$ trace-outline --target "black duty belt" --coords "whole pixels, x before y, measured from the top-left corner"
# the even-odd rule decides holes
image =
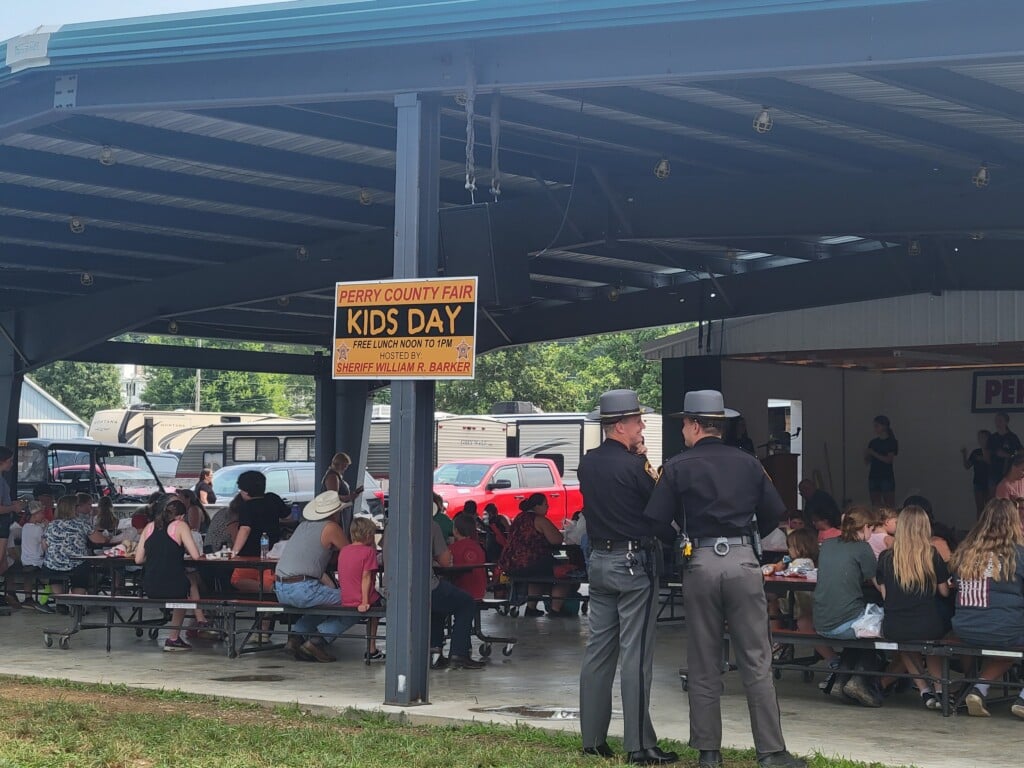
[[[723,536],[721,537],[699,537],[692,540],[692,546],[695,548],[713,548],[716,554],[723,555],[727,554],[732,546],[752,545],[753,541],[752,537],[748,536],[735,536],[729,537]]]
[[[639,539],[615,540],[595,538],[590,538],[590,545],[592,550],[609,552],[614,551],[638,551],[646,548],[652,545],[652,539]]]

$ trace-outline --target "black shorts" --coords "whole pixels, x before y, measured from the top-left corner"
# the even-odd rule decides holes
[[[86,589],[90,587],[90,569],[87,563],[83,563],[70,570],[59,570],[43,568],[41,572],[43,580],[50,583],[61,582],[69,582],[71,589]]]
[[[0,539],[5,540],[9,538],[14,517],[13,513],[0,514]]]

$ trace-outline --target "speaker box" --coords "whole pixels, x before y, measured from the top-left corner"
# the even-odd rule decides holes
[[[496,217],[492,219],[490,203],[440,210],[440,228],[441,250],[446,276],[478,276],[478,302],[485,307],[513,307],[521,305],[531,298],[527,254],[508,247],[514,233],[503,229],[509,229]]]

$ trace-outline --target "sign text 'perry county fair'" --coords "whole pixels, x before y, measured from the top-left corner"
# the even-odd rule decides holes
[[[1024,411],[1024,369],[1012,370],[1001,370],[975,371],[973,377],[972,412],[1020,411]]]
[[[345,283],[336,284],[336,308],[333,363],[333,378],[376,379],[460,379],[474,377],[477,277],[463,277]]]

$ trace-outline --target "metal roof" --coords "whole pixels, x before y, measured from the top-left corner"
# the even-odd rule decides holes
[[[25,367],[77,353],[128,330],[328,345],[334,281],[389,277],[392,265],[396,142],[395,95],[417,91],[441,102],[441,208],[490,202],[495,254],[530,275],[529,294],[513,305],[491,307],[480,327],[479,348],[627,328],[940,290],[1020,288],[1024,267],[1017,254],[1019,212],[1024,206],[1024,50],[1019,39],[1024,7],[1010,0],[869,2],[702,0],[687,2],[463,2],[306,2],[78,25],[8,41],[0,74],[0,300],[13,313]],[[465,190],[467,129],[472,125],[476,197]],[[493,147],[502,194],[491,195]],[[76,318],[56,329],[52,317]]]

